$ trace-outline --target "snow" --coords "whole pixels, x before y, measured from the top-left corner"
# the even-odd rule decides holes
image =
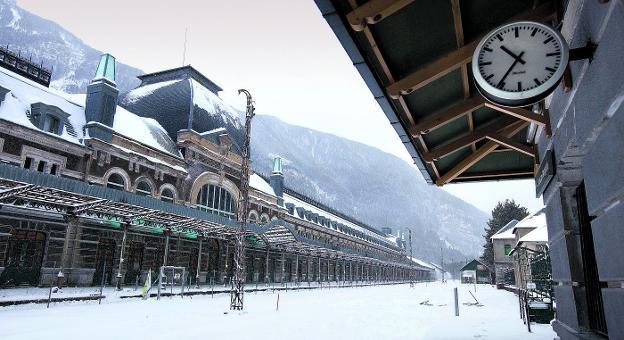
[[[426,268],[433,269],[435,270],[435,267],[431,264],[428,263],[424,261],[414,257],[410,257],[408,256],[411,260],[417,264]]]
[[[114,145],[116,148],[127,153],[136,155],[140,157],[142,157],[156,164],[161,164],[182,172],[187,173],[186,169],[183,167],[169,163],[158,158],[150,156],[145,154],[139,153],[134,151],[118,145]]]
[[[519,243],[526,242],[548,242],[548,233],[546,225],[543,225],[539,227],[526,234],[526,235],[519,239]]]
[[[72,100],[76,97],[67,96],[67,95],[45,87],[10,71],[0,68],[0,85],[6,89],[10,90],[5,99],[0,107],[0,118],[7,120],[31,129],[37,129],[30,121],[26,115],[27,111],[30,111],[31,105],[35,103],[43,103],[51,106],[55,106],[69,114],[69,120],[78,135],[77,137],[69,135],[66,127],[60,136],[50,133],[49,134],[77,144],[79,144],[82,137],[82,128],[84,124],[84,111],[83,107]]]
[[[221,115],[225,121],[229,123],[238,129],[242,128],[241,122],[238,118],[237,110],[231,106],[227,104],[218,96],[193,79],[190,79],[193,92],[193,101],[196,106],[205,110],[209,114],[215,116]]]
[[[133,103],[142,98],[151,95],[156,91],[161,88],[174,84],[183,80],[184,79],[174,79],[176,80],[165,81],[147,85],[141,86],[128,92],[124,99],[125,102],[129,103]]]
[[[156,138],[151,131],[160,130],[162,136],[167,136],[167,132],[156,120],[149,118],[141,117],[119,106],[117,106],[115,117],[113,124],[113,129],[118,133],[160,151],[171,154]],[[173,156],[182,157],[179,151]]]
[[[245,310],[241,312],[229,312],[229,294],[206,296],[164,298],[159,301],[153,298],[146,301],[138,299],[104,299],[101,306],[94,302],[55,303],[47,310],[44,305],[29,305],[0,308],[0,338],[5,340],[20,339],[110,339],[115,333],[125,339],[203,339],[208,338],[245,339],[448,339],[552,339],[556,336],[550,325],[532,324],[532,333],[528,333],[518,314],[517,299],[514,294],[485,285],[477,285],[475,293],[473,286],[454,283],[420,283],[411,288],[407,285],[379,286],[301,291],[246,293],[245,298]],[[459,289],[460,315],[455,318],[453,308],[453,289],[456,285]],[[483,306],[471,306],[462,304],[473,302],[469,289]],[[279,310],[276,308],[279,295]]]
[[[7,25],[7,27],[10,27],[16,30],[17,30],[20,28],[19,23],[22,17],[16,8],[11,8],[12,17],[11,21]]]
[[[269,194],[273,196],[277,196],[276,195],[272,187],[263,178],[258,175],[254,173],[250,176],[249,181],[250,186],[262,192]]]
[[[498,233],[492,236],[491,235],[491,239],[515,239],[515,236],[513,232],[515,230],[511,229],[508,229],[501,233]]]
[[[514,228],[512,229],[523,228],[537,228],[542,226],[546,226],[546,218],[545,213],[541,210],[539,211],[538,211],[534,214],[528,216],[516,224]]]

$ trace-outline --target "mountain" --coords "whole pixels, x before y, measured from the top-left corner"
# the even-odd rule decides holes
[[[289,124],[269,115],[258,115],[254,118],[252,133],[252,158],[254,170],[262,174],[269,174],[272,156],[280,155],[284,160],[285,182],[286,186],[370,225],[411,229],[415,255],[439,263],[442,251],[446,261],[457,260],[475,256],[480,253],[483,239],[481,235],[488,216],[473,206],[435,187],[427,185],[413,166],[394,156],[372,147],[333,135]],[[92,79],[101,52],[94,49],[57,24],[34,15],[18,7],[14,0],[0,0],[0,44],[9,45],[12,50],[18,50],[49,67],[53,67],[51,86],[70,93],[84,93],[88,82]],[[138,85],[137,75],[142,74],[141,70],[117,62],[117,84],[122,92],[127,92]]]

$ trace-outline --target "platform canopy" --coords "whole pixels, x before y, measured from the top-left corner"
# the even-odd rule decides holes
[[[475,88],[471,71],[471,58],[480,39],[493,28],[510,21],[527,20],[552,23],[561,15],[562,1],[516,0],[368,0],[315,0],[318,7],[350,57],[426,180],[440,186],[452,182],[492,180],[533,177],[536,169],[535,133],[550,133],[547,112],[542,105],[523,108],[504,108],[486,101]]]

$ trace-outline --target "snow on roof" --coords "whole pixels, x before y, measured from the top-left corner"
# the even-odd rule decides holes
[[[515,232],[515,229],[522,228],[536,228],[547,225],[546,224],[546,219],[545,214],[543,210],[539,210],[533,214],[526,217],[515,225],[513,229]]]
[[[86,100],[86,94],[68,94],[45,87],[8,70],[0,68],[0,86],[10,91],[6,96],[0,107],[0,118],[4,119],[31,129],[36,129],[40,131],[63,139],[76,144],[82,144],[83,134],[83,127],[86,123],[85,118],[84,107]],[[177,157],[181,157],[180,151],[175,148],[175,143],[170,139],[162,126],[154,119],[140,117],[117,105],[113,128],[116,132],[128,138],[160,151],[171,154]],[[68,133],[67,128],[63,128],[61,136],[40,130],[31,122],[27,115],[35,102],[57,107],[69,115],[68,120],[75,132],[75,136]]]
[[[57,107],[69,115],[68,120],[76,132],[76,136],[73,136],[68,133],[67,128],[63,128],[61,136],[55,134],[42,131],[53,136],[58,137],[73,143],[80,144],[80,139],[82,139],[82,128],[85,124],[84,113],[84,108],[79,104],[75,103],[71,97],[65,94],[43,86],[8,70],[0,68],[0,86],[10,91],[6,96],[0,108],[0,118],[4,119],[31,129],[35,129],[39,130],[30,120],[26,114],[30,112],[32,104],[39,103]]]
[[[294,205],[295,209],[294,214],[297,214],[296,208],[299,207],[303,208],[328,219],[341,223],[368,236],[372,237],[383,242],[391,244],[394,246],[397,246],[396,242],[389,241],[386,237],[382,236],[356,224],[335,215],[317,207],[309,203],[303,201],[286,193],[283,194],[284,203],[290,203]]]
[[[241,122],[237,116],[236,117],[237,110],[231,106],[227,104],[218,96],[193,79],[191,79],[193,94],[193,100],[194,104],[203,109],[210,115],[216,116],[220,115],[229,123],[236,127],[238,130],[242,128]]]
[[[429,263],[414,257],[409,257],[408,255],[408,259],[410,259],[414,262],[421,266],[431,269],[437,269],[433,265]]]
[[[517,219],[513,219],[504,226],[496,233],[492,236],[491,235],[491,239],[513,239],[515,238],[514,231],[513,233],[514,229],[513,227],[520,221],[515,220]]]
[[[519,243],[526,242],[548,242],[548,234],[547,227],[544,223],[544,225],[538,227],[519,239]]]
[[[177,79],[173,80],[166,81],[140,86],[130,91],[124,96],[124,101],[128,103],[133,103],[142,98],[148,96],[152,94],[157,90],[166,86],[168,86],[183,80],[184,79]]]
[[[270,184],[266,182],[263,178],[258,175],[254,173],[250,176],[249,183],[251,187],[260,191],[271,195],[276,196],[274,191]]]

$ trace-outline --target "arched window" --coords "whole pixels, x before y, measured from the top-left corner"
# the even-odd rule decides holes
[[[136,190],[136,194],[143,196],[150,196],[152,193],[152,189],[149,183],[145,181],[140,181],[137,185]]]
[[[230,192],[221,187],[210,184],[211,185],[204,185],[198,193],[197,195],[196,208],[200,210],[215,213],[232,219],[236,218],[236,202]]]
[[[269,216],[266,214],[262,214],[260,218],[260,224],[264,225],[265,224],[269,222]]]
[[[258,221],[258,216],[257,212],[253,211],[250,211],[249,214],[248,219],[250,223],[257,223]]]
[[[164,201],[172,203],[174,203],[175,196],[172,190],[167,188],[166,188],[162,190],[161,195],[161,200]]]
[[[125,190],[125,181],[123,177],[119,174],[117,173],[113,173],[109,176],[108,181],[106,186],[109,188],[120,190]]]

